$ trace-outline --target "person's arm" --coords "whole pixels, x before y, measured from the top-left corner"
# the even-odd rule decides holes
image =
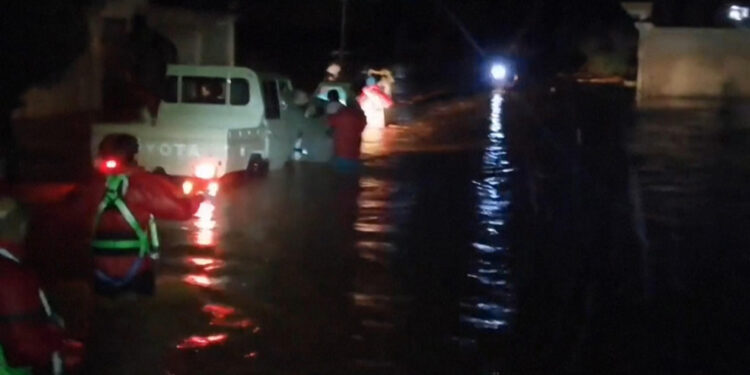
[[[138,190],[143,196],[142,204],[157,218],[168,220],[188,220],[195,214],[204,198],[196,195],[189,196],[185,196],[181,190],[165,177],[147,173],[142,173],[137,176],[139,188]]]
[[[45,368],[51,364],[53,354],[61,349],[63,345],[63,329],[52,322],[44,320],[43,311],[29,311],[24,313],[36,314],[28,319],[19,321],[15,329],[9,331],[9,336],[6,337],[11,344],[3,347],[7,357],[36,369]],[[40,298],[40,283],[36,273],[26,267],[20,267],[13,269],[5,269],[0,281],[0,285],[6,287],[0,297],[0,303],[10,304],[19,301],[32,301]]]
[[[367,74],[374,75],[379,75],[383,77],[381,78],[387,81],[387,82],[391,83],[395,82],[395,80],[392,74],[389,70],[385,69],[379,70],[370,69]]]

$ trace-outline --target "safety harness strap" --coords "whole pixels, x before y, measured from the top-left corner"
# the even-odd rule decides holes
[[[25,313],[12,315],[0,315],[0,324],[9,324],[21,322],[38,321],[50,321],[55,315],[50,306],[45,293],[39,288],[38,295],[40,300],[41,308],[37,311],[29,313]],[[0,259],[5,259],[20,265],[21,263],[19,259],[14,256],[6,249],[0,247]]]
[[[149,236],[140,225],[130,210],[124,202],[123,198],[127,191],[129,185],[129,181],[126,175],[108,176],[106,184],[107,190],[105,197],[99,206],[95,220],[95,230],[98,225],[103,213],[112,208],[116,208],[126,222],[131,228],[136,236],[137,240],[98,240],[92,241],[92,247],[105,250],[124,250],[137,249],[139,257],[145,257],[154,245],[158,246],[158,239],[156,239],[156,229],[153,223],[153,217],[150,218],[149,227],[149,231],[151,235],[151,241],[149,241]]]
[[[0,375],[31,375],[32,373],[31,368],[11,368],[6,359],[1,345],[0,348]]]
[[[154,252],[158,252],[160,245],[156,223],[156,221],[153,215],[151,215],[149,219],[149,230],[151,242],[151,251]]]
[[[119,279],[112,278],[105,274],[100,270],[95,270],[95,276],[101,281],[109,284],[117,288],[121,287],[130,283],[136,277],[142,266],[144,261],[142,257],[139,257],[133,264],[130,268],[127,273],[123,278]]]
[[[123,250],[140,249],[142,242],[138,240],[93,240],[92,243],[92,247],[102,249]]]

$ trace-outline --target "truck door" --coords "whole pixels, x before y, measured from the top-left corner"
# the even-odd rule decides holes
[[[281,97],[279,87],[278,81],[274,79],[268,79],[261,82],[264,105],[264,118],[270,131],[269,165],[271,169],[277,169],[290,159],[293,151],[295,138],[297,133],[292,125],[287,121],[286,114],[288,107],[287,101]]]
[[[234,171],[244,170],[248,164],[248,160],[256,153],[268,159],[270,150],[268,129],[269,123],[265,118],[263,103],[265,94],[261,82],[249,77],[231,77],[230,105],[240,109],[240,118],[235,122],[241,125],[228,130],[227,139],[227,171]],[[247,114],[257,114],[259,119],[247,121]]]

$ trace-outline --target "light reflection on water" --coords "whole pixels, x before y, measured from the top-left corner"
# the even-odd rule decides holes
[[[216,222],[214,218],[215,206],[212,202],[206,201],[201,203],[199,209],[195,215],[194,225],[196,229],[194,236],[194,243],[199,246],[204,247],[215,246],[215,236]]]
[[[508,264],[509,257],[506,228],[511,200],[509,184],[513,170],[507,158],[507,151],[502,120],[502,111],[503,99],[501,94],[495,92],[490,101],[490,109],[488,143],[483,156],[482,175],[480,179],[473,181],[477,196],[477,204],[478,226],[476,236],[472,246],[475,251],[470,258],[469,265],[466,276],[471,286],[471,295],[464,297],[459,303],[461,311],[460,321],[472,329],[483,331],[493,331],[504,330],[509,327],[514,308],[514,296]]]
[[[397,351],[394,344],[401,340],[400,330],[403,325],[403,312],[410,299],[402,296],[403,292],[394,265],[401,251],[395,240],[401,233],[405,221],[408,217],[414,203],[407,185],[395,179],[370,176],[362,176],[359,180],[359,194],[357,198],[356,217],[352,224],[355,234],[353,246],[358,255],[354,284],[350,296],[352,309],[355,311],[357,324],[350,336],[353,353],[350,360],[356,371],[370,371],[386,368],[392,370],[395,365],[392,361]]]

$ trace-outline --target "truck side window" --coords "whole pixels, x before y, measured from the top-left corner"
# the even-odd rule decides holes
[[[242,78],[232,78],[230,86],[230,105],[245,105],[249,103],[250,99],[249,83],[246,79]]]
[[[226,78],[200,77],[195,77],[183,76],[182,81],[182,103],[189,103],[214,104],[226,104]]]
[[[280,118],[280,106],[277,86],[276,81],[271,80],[269,81],[262,81],[262,88],[265,110],[265,115],[267,119],[276,119]]]
[[[178,76],[167,76],[165,82],[163,94],[163,100],[168,103],[176,103],[178,100]]]

